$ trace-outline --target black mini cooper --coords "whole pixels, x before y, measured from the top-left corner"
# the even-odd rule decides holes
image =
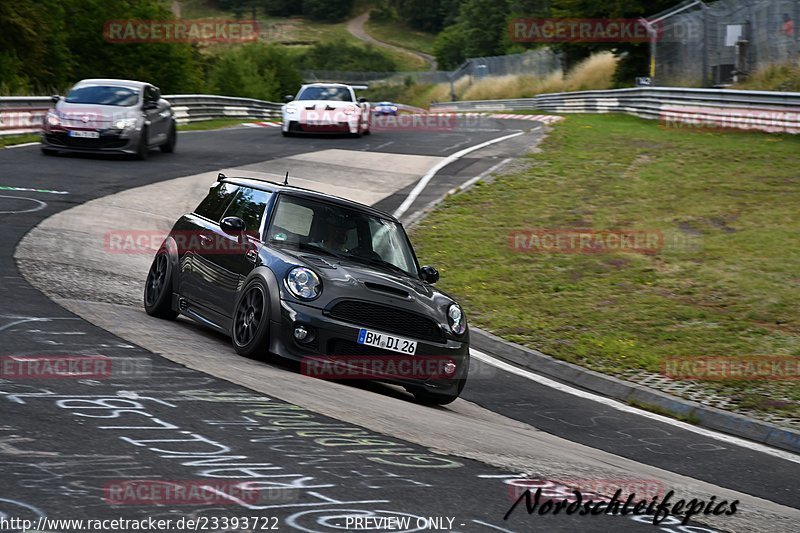
[[[144,306],[149,315],[173,320],[179,313],[231,336],[236,352],[248,356],[273,354],[301,362],[304,373],[329,378],[364,377],[403,385],[420,403],[445,404],[457,399],[464,386],[469,366],[469,335],[464,312],[450,296],[432,287],[440,275],[432,266],[420,267],[404,228],[393,216],[364,205],[311,190],[246,178],[231,178],[221,175],[194,212],[181,216],[158,251],[145,281]]]

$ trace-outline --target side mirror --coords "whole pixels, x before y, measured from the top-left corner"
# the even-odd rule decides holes
[[[61,97],[58,95],[53,95],[52,97],[51,95],[51,100],[53,103],[57,103],[60,101]]]
[[[292,101],[294,100],[294,96],[290,95],[285,95],[284,99],[287,103]]]
[[[439,279],[439,274],[438,270],[431,266],[422,266],[419,272],[421,279],[427,283],[431,284],[435,284]]]
[[[356,100],[360,103],[366,103],[368,101],[367,98],[363,97],[360,97]]]
[[[151,109],[154,109],[158,107],[158,105],[157,101],[146,100],[143,104],[143,109],[147,110]]]
[[[220,225],[221,229],[226,233],[233,235],[238,235],[244,232],[246,228],[245,222],[241,218],[237,217],[226,217],[222,219]]]

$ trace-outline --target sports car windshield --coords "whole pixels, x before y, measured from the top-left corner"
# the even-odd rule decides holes
[[[135,105],[138,101],[139,95],[139,91],[133,88],[117,86],[110,86],[92,85],[90,86],[81,86],[70,91],[65,100],[68,103],[105,105],[116,106],[130,106]]]
[[[281,195],[267,233],[270,244],[295,246],[302,250],[352,260],[417,277],[417,267],[414,255],[402,226],[398,223],[353,209],[305,198]]]
[[[298,96],[296,100],[327,100],[349,102],[353,101],[350,91],[343,87],[305,87]]]

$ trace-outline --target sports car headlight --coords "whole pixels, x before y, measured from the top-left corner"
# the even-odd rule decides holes
[[[57,126],[60,124],[60,120],[58,116],[55,112],[51,111],[49,111],[46,116],[47,124],[51,126]]]
[[[287,273],[285,280],[285,284],[290,293],[297,298],[305,300],[312,300],[320,295],[322,288],[321,283],[316,273],[309,269],[304,267],[295,267]]]
[[[456,304],[451,304],[448,310],[448,320],[451,331],[456,334],[459,335],[463,334],[466,329],[466,320],[460,307]]]
[[[285,112],[288,114],[293,114],[297,111],[297,107],[293,104],[289,104],[285,106]]]
[[[135,127],[137,123],[137,117],[131,117],[129,118],[119,119],[115,121],[114,125],[116,129],[120,129],[121,130]]]

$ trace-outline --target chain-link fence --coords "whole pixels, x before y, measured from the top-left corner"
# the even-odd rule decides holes
[[[723,86],[745,80],[747,76],[766,65],[785,62],[796,62],[800,57],[800,41],[796,24],[800,19],[800,0],[722,0],[708,4],[695,0],[688,1],[647,19],[658,32],[653,47],[655,84],[667,86]]]
[[[322,81],[348,83],[362,83],[366,82],[391,84],[407,82],[428,83],[439,83],[452,82],[468,76],[469,82],[489,76],[498,76],[519,74],[543,76],[562,71],[560,56],[549,49],[538,49],[524,53],[501,56],[472,58],[468,59],[453,71],[388,72],[354,72],[307,70],[300,72],[306,82]]]

